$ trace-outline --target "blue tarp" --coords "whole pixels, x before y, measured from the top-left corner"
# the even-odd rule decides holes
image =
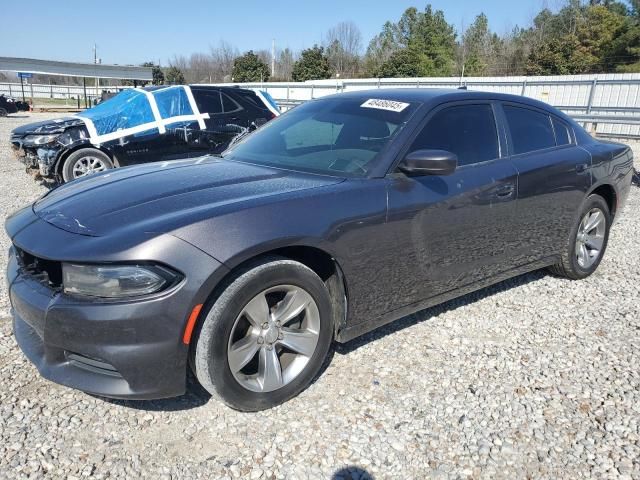
[[[132,89],[122,90],[118,95],[92,108],[78,114],[79,117],[88,119],[92,121],[98,135],[102,135],[114,132],[118,130],[126,129],[139,126],[146,123],[154,122],[155,120],[149,101],[145,93],[140,90]]]
[[[164,89],[156,90],[151,93],[155,99],[162,119],[166,119],[172,117],[186,115],[193,115],[194,113],[189,102],[185,89],[181,87],[171,87]]]

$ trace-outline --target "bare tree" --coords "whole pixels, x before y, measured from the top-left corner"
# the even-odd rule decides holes
[[[291,81],[292,77],[292,73],[293,65],[295,62],[295,57],[292,51],[288,47],[276,53],[276,67],[275,78],[279,80],[287,81]]]
[[[187,71],[185,71],[185,77],[188,78],[189,83],[207,83],[213,81],[213,63],[210,55],[202,53],[192,53],[189,59],[189,67]]]
[[[360,55],[362,48],[362,35],[356,24],[352,21],[341,22],[329,29],[325,36],[324,44],[331,67],[335,72],[341,76],[349,75],[354,76],[357,72],[360,61]]]
[[[217,47],[210,47],[210,54],[213,64],[213,68],[214,72],[212,81],[217,82],[229,82],[231,79],[231,74],[233,67],[233,62],[236,57],[239,56],[239,52],[236,47],[221,39]]]

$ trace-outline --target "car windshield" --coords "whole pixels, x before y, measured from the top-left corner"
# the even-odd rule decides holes
[[[387,100],[335,97],[330,99],[311,101],[295,108],[267,124],[225,152],[223,157],[230,160],[338,176],[364,176],[369,173],[377,156],[401,130],[416,110],[418,104]]]

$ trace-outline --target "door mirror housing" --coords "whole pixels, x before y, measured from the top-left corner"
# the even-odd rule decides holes
[[[409,175],[413,175],[417,176],[424,175],[450,175],[456,170],[458,161],[457,155],[451,152],[443,150],[427,149],[423,150],[417,150],[410,153],[401,161],[398,167],[401,171]]]

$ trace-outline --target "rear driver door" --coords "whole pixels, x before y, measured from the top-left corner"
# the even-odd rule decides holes
[[[568,123],[544,110],[517,103],[503,102],[501,106],[505,118],[512,161],[519,174],[517,217],[513,227],[519,240],[516,263],[525,264],[550,259],[564,247],[571,227],[574,223],[577,212],[591,184],[591,155],[576,144],[574,132]]]

